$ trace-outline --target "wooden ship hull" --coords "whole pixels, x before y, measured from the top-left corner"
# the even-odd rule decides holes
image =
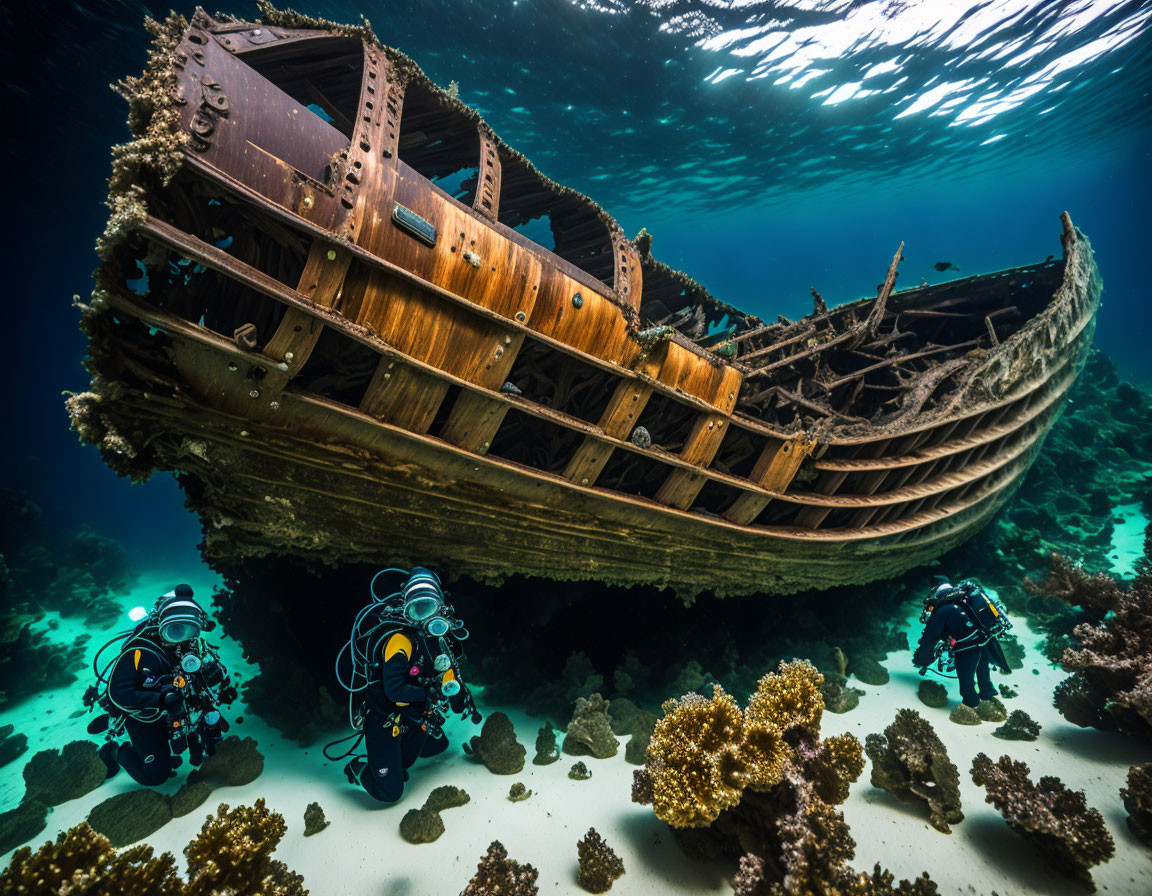
[[[957,546],[990,520],[1026,472],[1087,354],[1101,287],[1090,247],[1064,214],[1061,259],[939,285],[894,292],[899,250],[876,297],[828,310],[817,293],[813,315],[770,324],[718,302],[693,280],[653,259],[645,232],[632,242],[592,200],[552,182],[497,138],[475,112],[432,84],[408,58],[381,45],[370,31],[265,10],[262,23],[173,18],[151,25],[156,43],[145,75],[122,82],[136,139],[115,150],[108,223],[92,302],[80,307],[90,346],[91,390],[68,398],[74,428],[122,475],[174,471],[204,525],[206,558],[225,569],[252,557],[286,555],[309,563],[418,563],[494,581],[511,573],[732,594],[820,588],[895,575]],[[541,219],[551,224],[550,249],[520,232]]]

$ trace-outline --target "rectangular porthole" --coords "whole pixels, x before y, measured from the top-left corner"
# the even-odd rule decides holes
[[[393,210],[392,219],[400,228],[421,242],[429,246],[435,246],[437,238],[437,230],[434,225],[403,205],[396,203]]]

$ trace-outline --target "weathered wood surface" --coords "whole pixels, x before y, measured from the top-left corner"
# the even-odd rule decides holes
[[[1003,503],[1030,463],[1087,353],[1100,288],[1090,249],[1064,216],[1064,260],[928,288],[894,292],[902,243],[875,298],[828,310],[816,289],[812,316],[769,325],[713,300],[696,282],[654,261],[645,232],[633,244],[592,201],[547,181],[467,110],[426,82],[408,60],[349,34],[216,23],[199,11],[172,56],[176,107],[189,137],[173,184],[155,188],[146,208],[116,239],[98,278],[98,300],[86,314],[99,388],[72,404],[74,426],[121,472],[179,471],[197,486],[188,499],[205,521],[208,556],[224,564],[275,551],[318,562],[373,561],[441,563],[481,577],[519,572],[732,593],[787,591],[879,578],[924,562],[969,536]],[[447,171],[457,150],[476,159],[471,198],[461,202],[433,184],[406,157]],[[145,257],[158,283],[170,282],[165,253],[208,272],[139,297],[124,285]],[[557,248],[546,251],[508,225],[550,209]],[[246,230],[230,253],[218,239],[217,217]],[[304,72],[328,72],[320,86],[290,67],[295,54],[310,54]],[[423,134],[444,116],[448,127],[433,141]],[[275,69],[292,96],[260,74]],[[328,122],[304,107],[306,100],[324,109]]]

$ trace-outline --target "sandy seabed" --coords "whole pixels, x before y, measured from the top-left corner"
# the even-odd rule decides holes
[[[286,819],[288,830],[275,855],[301,874],[314,896],[446,896],[462,891],[491,840],[501,839],[512,858],[538,867],[541,894],[583,892],[576,884],[576,842],[593,825],[622,858],[627,872],[611,889],[619,894],[726,893],[735,864],[691,861],[679,851],[668,828],[646,808],[629,802],[633,767],[619,754],[611,760],[582,759],[594,773],[590,780],[576,782],[566,777],[574,756],[540,768],[530,762],[540,721],[511,706],[487,707],[478,688],[477,699],[485,713],[498,709],[509,715],[530,759],[520,775],[495,776],[461,752],[459,744],[480,729],[457,719],[445,727],[454,745],[443,755],[416,764],[402,803],[384,808],[346,782],[340,764],[323,759],[320,742],[303,749],[234,703],[228,718],[244,717],[231,733],[255,738],[266,758],[264,774],[247,786],[218,789],[199,810],[170,822],[146,841],[183,859],[181,850],[219,803],[249,804],[261,797]],[[878,862],[905,879],[928,871],[944,895],[1083,894],[1081,886],[1052,872],[1029,845],[1009,829],[967,774],[973,756],[982,750],[994,758],[1006,754],[1029,764],[1033,777],[1057,775],[1070,787],[1086,791],[1088,804],[1100,810],[1117,845],[1114,858],[1092,870],[1099,891],[1114,896],[1144,896],[1152,891],[1152,853],[1129,832],[1119,792],[1131,764],[1152,760],[1152,750],[1134,738],[1071,726],[1052,707],[1051,694],[1065,673],[1050,666],[1036,648],[1037,637],[1018,619],[1014,627],[1027,651],[1024,669],[1008,677],[995,676],[1020,692],[1005,706],[1024,709],[1044,728],[1036,742],[1003,741],[991,736],[996,724],[965,727],[950,722],[947,715],[959,696],[951,682],[949,708],[924,707],[915,695],[921,679],[903,653],[889,656],[890,683],[879,688],[850,681],[867,692],[856,709],[844,715],[824,714],[823,734],[850,732],[859,738],[884,729],[900,707],[914,707],[932,723],[959,769],[965,819],[946,836],[928,826],[925,812],[871,786],[867,767],[842,808],[857,844],[854,866],[863,871]],[[74,685],[36,695],[0,716],[29,737],[29,752],[0,770],[0,811],[16,807],[23,793],[22,768],[35,751],[87,737],[88,714],[70,720],[91,677],[84,673]],[[420,806],[430,790],[443,783],[463,787],[472,797],[467,806],[443,811],[446,833],[435,843],[413,846],[399,838],[398,823],[408,809]],[[55,808],[35,845],[84,820],[96,803],[138,786],[123,772],[97,790]],[[1116,573],[1127,575],[1142,546],[1143,518],[1135,508],[1121,508],[1112,557]],[[169,576],[148,575],[125,597],[124,609],[151,602],[174,583]],[[256,670],[242,658],[239,645],[216,630],[210,637],[233,673],[244,679]],[[323,807],[331,826],[305,839],[303,811],[314,800]],[[215,578],[206,568],[186,579],[202,597],[211,593]],[[54,637],[66,639],[87,631],[82,622],[48,615],[60,622]],[[507,801],[510,784],[520,781],[534,793],[526,802]],[[92,631],[88,659],[104,641],[104,632]],[[907,620],[910,644],[920,630],[914,615]],[[163,791],[173,793],[185,777],[181,773]]]

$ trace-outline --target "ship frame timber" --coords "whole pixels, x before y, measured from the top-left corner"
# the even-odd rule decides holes
[[[796,591],[888,577],[937,557],[982,527],[1020,483],[1087,355],[1101,288],[1089,244],[1063,215],[1063,259],[933,287],[894,292],[899,250],[875,298],[817,311],[800,321],[768,325],[712,299],[700,285],[652,259],[646,234],[631,242],[592,201],[550,182],[496,137],[476,114],[430,84],[412,63],[364,33],[282,18],[259,24],[215,21],[199,10],[190,24],[174,18],[160,28],[148,73],[125,88],[132,101],[149,107],[136,123],[135,150],[169,140],[165,162],[122,149],[112,185],[113,217],[83,325],[91,340],[92,390],[68,399],[74,427],[119,472],[141,479],[154,470],[174,471],[204,523],[206,558],[223,567],[278,553],[311,563],[418,562],[490,580],[518,574],[671,587],[684,595]],[[475,142],[476,173],[462,200],[425,177],[454,163],[445,154]],[[543,213],[551,218],[557,247],[547,251],[515,229]]]

